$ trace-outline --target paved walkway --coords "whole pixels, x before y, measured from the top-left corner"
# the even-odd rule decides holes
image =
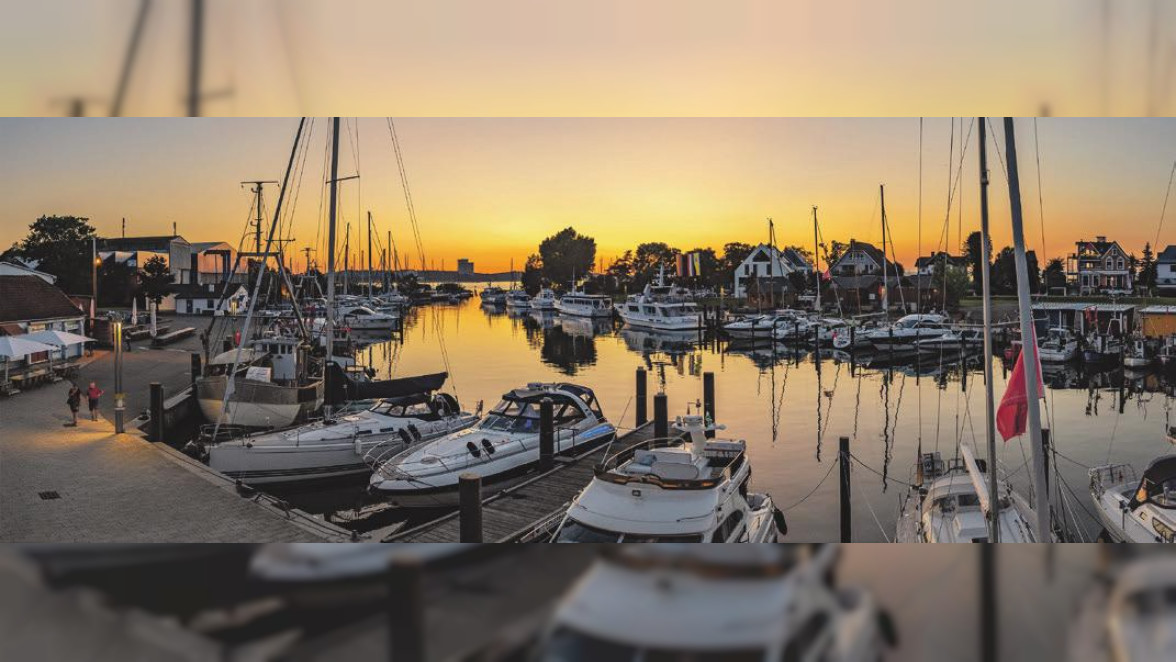
[[[270,542],[342,540],[342,530],[302,515],[285,513],[275,507],[238,496],[231,481],[166,446],[147,442],[136,432],[115,436],[111,422],[82,420],[77,428],[62,427],[69,419],[67,404],[68,381],[0,399],[0,542]],[[43,499],[47,492],[56,492],[60,498]]]

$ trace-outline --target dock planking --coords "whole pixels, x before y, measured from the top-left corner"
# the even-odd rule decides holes
[[[606,452],[615,453],[629,446],[651,440],[655,434],[652,421],[621,435],[610,445],[602,445],[573,456],[557,456],[555,466],[548,471],[534,476],[508,489],[492,493],[483,499],[483,534],[485,542],[514,542],[538,523],[565,509],[576,495],[588,485],[594,474],[594,467],[606,458]],[[456,511],[434,520],[384,538],[384,542],[458,542],[460,535],[460,520]]]

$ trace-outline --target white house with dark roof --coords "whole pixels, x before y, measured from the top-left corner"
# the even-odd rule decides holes
[[[1156,257],[1156,287],[1160,294],[1169,295],[1176,294],[1176,245],[1169,245]]]
[[[1128,294],[1133,291],[1134,284],[1130,266],[1130,258],[1116,241],[1108,241],[1105,236],[1098,236],[1094,241],[1082,240],[1076,242],[1076,251],[1067,258],[1066,265],[1067,282],[1071,290],[1080,295],[1105,295]]]
[[[787,278],[789,274],[796,272],[804,273],[809,275],[813,274],[813,267],[806,258],[793,248],[780,249],[766,244],[758,244],[735,269],[733,277],[733,295],[738,298],[747,296],[748,283],[758,280],[765,281]]]

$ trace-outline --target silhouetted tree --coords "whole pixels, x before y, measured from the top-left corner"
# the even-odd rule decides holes
[[[550,282],[565,286],[571,283],[573,277],[582,277],[588,274],[595,262],[596,244],[593,238],[578,234],[573,227],[568,227],[542,241],[539,247],[539,256],[541,261],[543,276]]]
[[[162,299],[175,291],[174,284],[174,276],[170,271],[168,264],[162,257],[157,256],[149,259],[139,273],[140,288],[147,299],[155,302],[157,306],[161,303]]]
[[[36,262],[38,270],[57,276],[57,285],[65,292],[74,294],[87,293],[91,291],[91,242],[95,236],[95,231],[86,217],[68,216],[40,216],[30,227],[29,233],[19,245],[18,256],[27,261]]]

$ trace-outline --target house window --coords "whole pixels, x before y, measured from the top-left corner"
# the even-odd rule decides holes
[[[1117,266],[1118,270],[1124,270],[1125,268],[1125,262],[1123,258],[1119,258],[1118,261]]]
[[[213,300],[211,299],[207,299],[206,302],[206,307],[211,308],[213,308],[214,304]]]

